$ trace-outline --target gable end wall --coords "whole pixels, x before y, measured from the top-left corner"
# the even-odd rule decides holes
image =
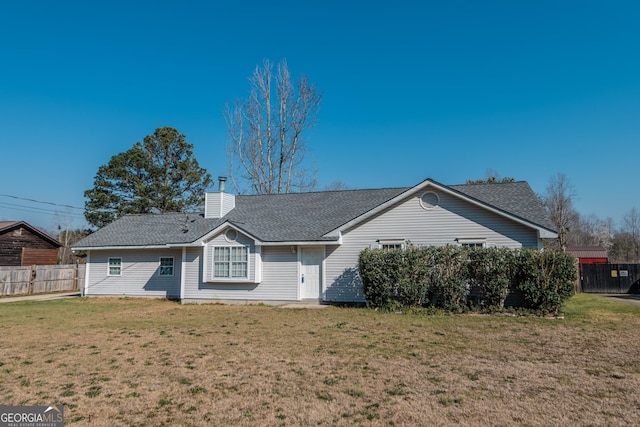
[[[5,266],[11,266],[32,265],[30,264],[23,264],[23,248],[49,250],[48,254],[45,261],[47,262],[51,260],[51,254],[55,253],[52,264],[56,264],[58,247],[43,239],[36,234],[32,233],[29,229],[22,227],[18,227],[7,230],[0,235],[0,265]],[[27,259],[28,262],[40,263],[36,260],[32,259]]]
[[[471,204],[460,198],[441,192],[436,192],[439,197],[439,206],[429,210],[423,209],[420,203],[420,194],[411,197],[363,223],[343,233],[341,246],[327,247],[325,299],[329,301],[365,301],[362,286],[357,273],[358,256],[364,248],[377,248],[377,239],[406,239],[416,246],[434,246],[457,245],[456,238],[485,238],[488,246],[519,248],[523,247],[538,248],[537,231]]]

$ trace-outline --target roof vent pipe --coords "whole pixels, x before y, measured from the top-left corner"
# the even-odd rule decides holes
[[[225,191],[225,185],[227,178],[223,176],[219,176],[218,178],[219,182],[219,192],[221,192],[221,193]]]

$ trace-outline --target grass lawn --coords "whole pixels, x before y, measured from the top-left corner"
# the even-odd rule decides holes
[[[357,308],[293,309],[263,306],[182,305],[164,300],[96,298],[0,304],[0,405],[64,405],[66,423],[91,426],[226,425],[494,425],[498,426],[601,425],[640,425],[640,309],[584,294],[571,298],[564,311],[564,320],[502,316],[392,314]]]

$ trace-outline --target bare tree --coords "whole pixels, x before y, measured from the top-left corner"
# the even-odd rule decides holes
[[[625,214],[622,219],[623,225],[622,233],[627,235],[629,241],[627,258],[632,262],[636,263],[640,261],[640,213],[634,206],[630,211]]]
[[[594,214],[584,216],[575,212],[573,217],[571,230],[567,235],[567,244],[577,246],[601,246],[609,250],[613,244],[614,232],[614,223],[612,218],[601,219]]]
[[[231,181],[237,192],[247,191],[258,194],[271,194],[311,190],[316,186],[315,172],[305,167],[304,160],[307,148],[303,135],[304,131],[315,126],[321,98],[319,91],[303,75],[294,87],[286,61],[282,61],[278,64],[274,76],[272,62],[265,60],[262,67],[257,66],[250,80],[251,88],[249,97],[246,101],[236,100],[232,105],[226,104],[224,112],[230,139],[228,149]]]
[[[558,173],[551,177],[548,185],[546,189],[545,202],[545,206],[550,216],[551,220],[557,228],[559,244],[562,250],[566,249],[568,234],[572,227],[578,220],[578,216],[573,207],[573,200],[576,196],[575,190],[567,177],[562,173]]]
[[[327,191],[341,191],[350,189],[350,187],[345,183],[343,181],[337,180],[326,186],[324,190]]]
[[[515,179],[511,177],[507,177],[501,178],[499,173],[491,168],[486,169],[486,179],[471,180],[467,180],[465,184],[472,185],[479,184],[483,184],[502,183],[515,182]]]

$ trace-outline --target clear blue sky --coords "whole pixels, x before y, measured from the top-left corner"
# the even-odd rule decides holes
[[[488,167],[504,176],[528,181],[536,192],[543,193],[552,174],[565,173],[577,192],[576,208],[581,214],[612,218],[617,222],[633,207],[640,207],[640,2],[636,1],[410,1],[377,2],[295,1],[36,1],[4,1],[0,8],[0,141],[1,147],[0,194],[81,207],[99,166],[163,125],[176,127],[195,146],[196,159],[215,177],[226,174],[227,131],[222,115],[225,102],[247,96],[251,71],[267,57],[274,62],[286,58],[293,76],[306,75],[324,93],[317,127],[307,134],[321,189],[338,179],[352,188],[412,186],[429,177],[447,185],[485,178]],[[0,196],[0,220],[22,220],[52,230],[61,225],[84,226],[81,211]]]

